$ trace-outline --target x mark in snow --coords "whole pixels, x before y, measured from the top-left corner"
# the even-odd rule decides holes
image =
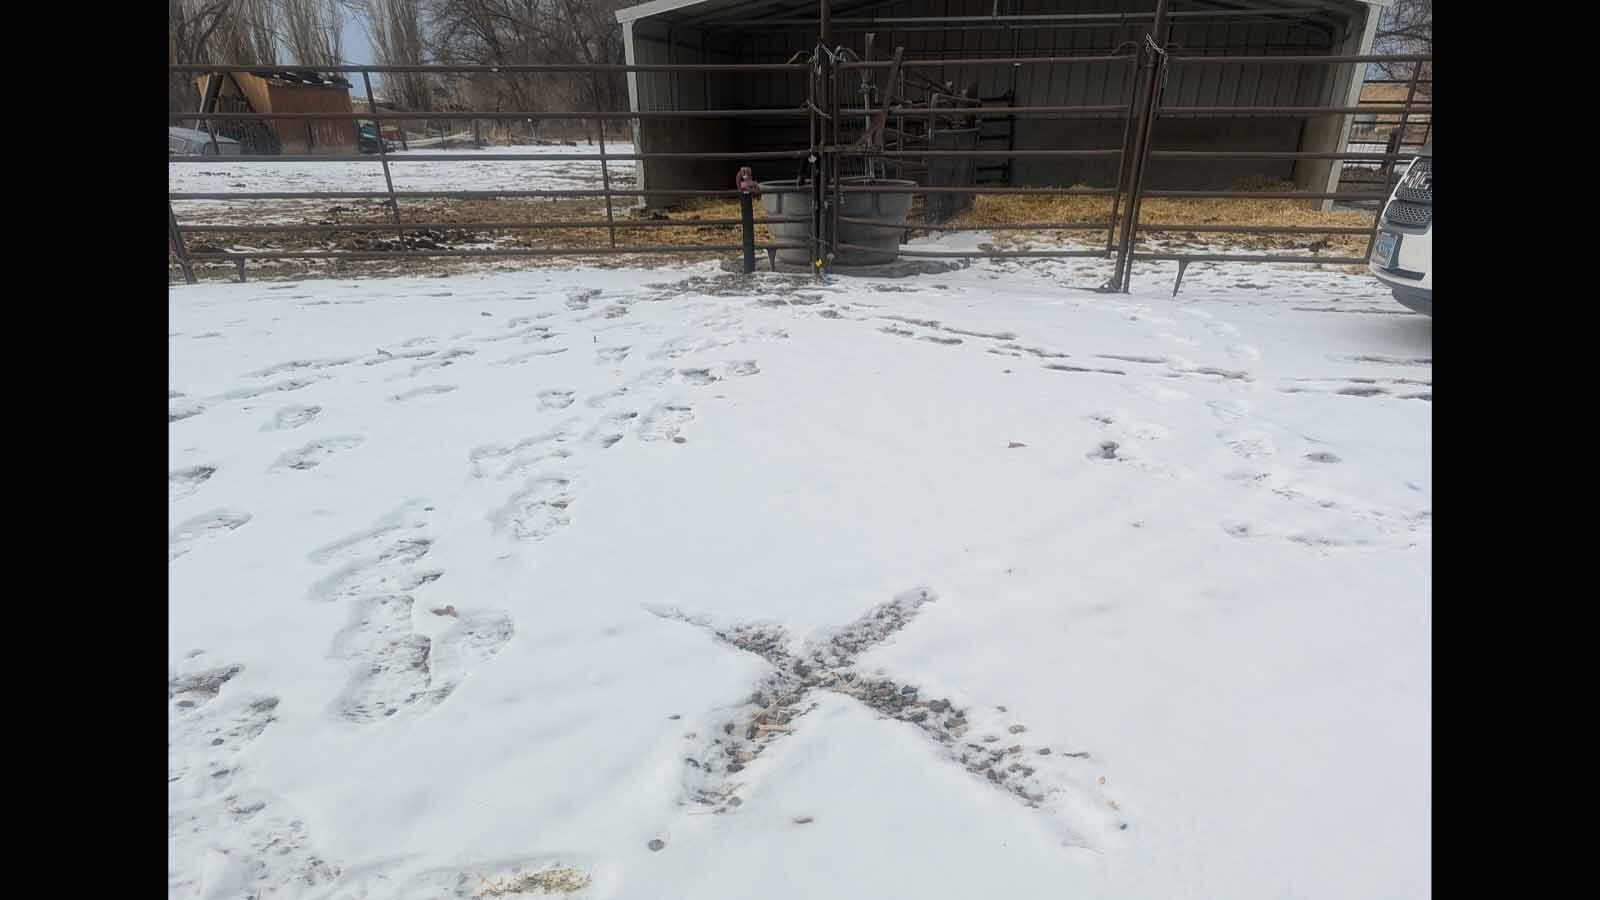
[[[913,725],[951,760],[1032,808],[1045,808],[1072,819],[1068,843],[1088,848],[1081,829],[1116,830],[1128,827],[1111,815],[1119,806],[1103,792],[1103,778],[1090,782],[1084,774],[1067,771],[1072,761],[1089,758],[1088,752],[1067,753],[1044,746],[1029,748],[1023,741],[1024,725],[1010,724],[1008,740],[991,733],[976,741],[963,740],[971,728],[967,710],[946,698],[925,698],[918,687],[858,671],[854,666],[857,656],[903,628],[934,595],[928,588],[916,588],[875,607],[850,624],[815,637],[791,653],[789,637],[781,626],[753,624],[719,626],[671,607],[646,607],[652,614],[707,629],[720,643],[760,656],[774,668],[757,682],[747,701],[730,709],[697,756],[685,757],[687,799],[722,813],[742,804],[735,776],[758,758],[771,742],[794,730],[797,721],[818,704],[803,705],[811,691],[821,689],[851,697],[884,716]]]

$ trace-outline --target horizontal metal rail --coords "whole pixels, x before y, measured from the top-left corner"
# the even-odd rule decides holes
[[[721,118],[807,116],[811,112],[803,107],[789,108],[650,110],[604,111],[536,111],[434,112],[391,110],[380,110],[378,116],[392,121],[437,120],[498,120],[502,119],[547,120],[621,120],[643,118]],[[285,113],[226,112],[206,113],[187,113],[171,112],[169,120],[303,120],[370,121],[376,117],[371,112]]]
[[[857,147],[828,148],[843,157],[929,158],[1114,158],[1122,156],[1122,149],[1025,150],[930,150],[894,151]]]
[[[1369,260],[1365,257],[1280,256],[1265,254],[1194,254],[1151,252],[1134,252],[1132,259],[1137,260],[1157,261],[1216,262],[1285,263],[1327,264],[1338,265],[1365,265]]]
[[[535,154],[471,153],[435,154],[391,153],[385,157],[377,154],[349,155],[291,155],[245,154],[222,156],[192,154],[168,156],[169,162],[181,163],[258,162],[387,162],[392,164],[407,162],[453,162],[522,161],[562,162],[579,161],[629,161],[659,159],[790,159],[806,157],[808,150],[790,151],[728,152],[655,152],[624,154]]]
[[[908,230],[927,231],[995,231],[1018,230],[1105,230],[1114,226],[1107,222],[1059,223],[1016,223],[961,225],[906,222],[903,226],[872,219],[847,216],[839,216],[839,222],[884,227],[902,227]],[[1356,229],[1364,235],[1368,229]]]
[[[846,193],[927,194],[1029,195],[1046,196],[1111,196],[1116,192],[1111,188],[1033,188],[970,186],[925,186],[861,185],[843,184],[839,189]]]
[[[1343,64],[1369,62],[1431,62],[1431,55],[1408,55],[1388,56],[1366,55],[1285,55],[1233,56],[1169,55],[1166,60],[1173,64],[1231,64],[1238,65]],[[935,59],[904,59],[901,64],[902,68],[932,68],[979,65],[1013,66],[1087,64],[1102,64],[1134,61],[1136,57],[1129,55],[1102,56],[941,58]],[[877,61],[852,61],[839,64],[836,68],[846,70],[885,69],[891,66],[890,60]],[[1391,83],[1409,83],[1408,79]],[[1430,79],[1418,83],[1432,84]]]
[[[330,232],[487,230],[602,229],[738,226],[742,224],[741,218],[696,220],[623,220],[612,222],[591,220],[513,223],[507,222],[415,223],[362,223],[275,225],[227,225],[205,224],[183,225],[182,230],[187,233],[307,233]],[[812,221],[810,216],[786,216],[754,219],[754,224],[773,223],[802,223]]]
[[[1153,151],[1149,154],[1152,159],[1205,160],[1269,160],[1274,159],[1297,160],[1407,161],[1411,160],[1415,154],[1397,154],[1354,152],[1245,151],[1169,151]]]
[[[1372,106],[1198,106],[1191,107],[1163,106],[1158,108],[1157,114],[1163,117],[1172,117],[1184,115],[1232,116],[1274,116],[1305,117],[1321,115],[1346,114],[1399,115],[1406,113],[1414,114],[1431,112],[1431,104],[1419,104],[1409,108],[1398,106],[1379,108]]]
[[[1168,232],[1271,234],[1294,234],[1317,235],[1337,234],[1366,235],[1370,233],[1372,226],[1257,226],[1235,225],[1189,225],[1174,223],[1163,223],[1151,224],[1139,223],[1139,232]]]
[[[602,189],[507,190],[433,191],[359,191],[290,192],[170,192],[167,199],[175,201],[202,200],[248,200],[267,199],[317,201],[336,199],[359,199],[386,200],[391,198],[412,199],[489,199],[509,197],[514,198],[571,198],[604,197],[608,192]],[[656,189],[651,190],[613,189],[608,193],[613,196],[636,196],[739,197],[737,189]],[[811,186],[762,188],[762,193],[811,193]]]
[[[410,65],[256,65],[174,64],[168,66],[169,73],[203,72],[230,73],[296,73],[310,71],[321,73],[435,73],[439,74],[478,73],[504,74],[572,72],[579,73],[674,72],[723,72],[739,74],[761,71],[808,72],[812,67],[806,63],[690,64],[573,64],[485,65],[446,65],[432,64]]]
[[[1220,64],[1229,65],[1364,63],[1413,62],[1432,62],[1431,54],[1376,55],[1370,54],[1340,55],[1325,55],[1225,56],[1171,54],[1166,57],[1168,64]]]
[[[1021,117],[1074,116],[1109,115],[1126,116],[1128,111],[1127,104],[1117,105],[1079,106],[1041,106],[987,107],[979,106],[930,108],[890,107],[888,115],[909,118],[925,118],[945,116],[983,116],[998,118],[1015,116]],[[843,109],[840,115],[849,116],[866,114],[866,110]]]
[[[920,258],[1023,258],[1027,257],[1094,258],[1110,257],[1111,252],[1103,249],[1093,250],[1017,251],[974,250],[968,251],[926,251],[912,250],[902,247],[896,252],[902,256]],[[882,248],[840,242],[837,246],[841,248],[877,252],[882,252]]]
[[[1158,18],[1154,12],[1096,12],[1092,13],[1033,13],[977,15],[883,16],[830,17],[828,25],[836,31],[857,31],[867,29],[880,29],[893,32],[924,29],[943,30],[972,29],[1013,29],[1019,26],[1048,29],[1080,23],[1095,26],[1144,22]],[[1305,19],[1313,9],[1280,7],[1250,9],[1177,11],[1164,13],[1165,18],[1176,21],[1231,19]],[[694,23],[701,28],[751,28],[792,27],[817,28],[823,23],[821,19],[800,17],[743,19],[735,18],[711,19]]]
[[[619,255],[653,253],[689,253],[742,251],[742,244],[723,245],[674,245],[623,247],[595,247],[435,250],[374,251],[307,251],[189,252],[190,259],[196,261],[214,260],[218,261],[288,259],[392,259],[434,257],[483,257]],[[810,245],[796,242],[756,244],[757,250],[808,249]]]
[[[1215,191],[1193,190],[1162,190],[1150,189],[1143,191],[1143,197],[1154,198],[1183,199],[1279,199],[1302,200],[1316,199],[1359,200],[1387,199],[1388,193],[1353,192],[1250,191],[1237,191],[1221,190]]]
[[[995,58],[990,57],[970,58],[903,59],[900,68],[940,68],[948,66],[973,66],[994,65],[1017,66],[1127,63],[1136,62],[1136,57],[1130,54],[1104,56],[1030,57]],[[843,70],[886,69],[893,65],[892,60],[876,61],[852,61],[839,64],[835,68]]]

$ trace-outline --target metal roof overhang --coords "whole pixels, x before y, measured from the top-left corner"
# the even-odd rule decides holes
[[[713,23],[718,19],[771,17],[784,18],[799,15],[814,16],[818,6],[817,0],[651,0],[616,11],[616,19],[624,24],[645,18],[657,18],[675,25]],[[1350,12],[1361,7],[1388,7],[1394,0],[1267,0],[1235,2],[1213,2],[1194,0],[1175,12],[1201,12],[1194,6],[1203,6],[1209,11],[1267,11],[1277,13]],[[832,16],[842,18],[892,4],[902,0],[834,0]]]

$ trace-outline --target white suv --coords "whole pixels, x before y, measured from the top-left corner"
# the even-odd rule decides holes
[[[1383,210],[1369,265],[1370,271],[1391,289],[1396,300],[1410,309],[1432,317],[1431,290],[1431,141],[1408,167]]]

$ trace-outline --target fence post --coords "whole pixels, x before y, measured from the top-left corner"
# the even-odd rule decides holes
[[[1121,207],[1123,185],[1131,164],[1130,138],[1132,137],[1140,95],[1138,78],[1139,72],[1139,52],[1136,46],[1129,60],[1131,70],[1129,103],[1121,145],[1122,151],[1118,159],[1117,175],[1114,183],[1113,204],[1109,214],[1106,251],[1109,255],[1116,247],[1116,237],[1118,217]]]
[[[386,153],[386,145],[382,119],[378,112],[373,96],[369,73],[363,69],[362,77],[369,105],[369,109],[372,114],[377,135],[380,160],[384,176],[393,218],[396,225],[401,224],[397,198],[395,195],[390,166]],[[396,236],[403,238],[403,232]]]
[[[169,199],[169,235],[175,255],[178,259],[186,284],[195,284],[196,280],[193,269],[171,201]]]
[[[823,45],[819,42],[813,54],[811,77],[808,81],[808,92],[807,105],[809,110],[810,132],[810,144],[807,159],[811,181],[810,185],[812,198],[811,257],[812,269],[819,278],[822,274],[823,256],[823,169],[820,145],[825,140],[826,120],[820,104],[826,71],[825,65],[826,51]]]
[[[846,76],[830,48],[828,57],[829,77],[826,83],[826,89],[829,102],[829,123],[832,127],[824,144],[824,156],[830,193],[826,227],[827,249],[825,261],[829,268],[840,253],[839,223],[844,201],[842,189],[842,161],[838,149],[842,142],[842,111],[841,96],[844,92],[841,83]],[[828,43],[832,43],[831,25],[825,21],[824,26],[827,33]],[[831,0],[822,0],[825,8],[831,7]]]
[[[1400,135],[1398,147],[1403,148],[1406,142],[1407,133],[1409,128],[1409,119],[1423,64],[1419,62],[1413,62],[1413,67],[1404,104],[1400,116],[1400,123],[1397,130]]]
[[[1132,165],[1129,178],[1127,211],[1123,220],[1121,245],[1113,280],[1107,286],[1110,290],[1127,293],[1129,289],[1139,210],[1142,201],[1143,183],[1150,152],[1151,138],[1165,66],[1165,34],[1168,0],[1157,0],[1154,20],[1146,36],[1144,72],[1145,80],[1141,85],[1139,121],[1135,127]]]
[[[616,248],[616,234],[613,205],[605,136],[606,118],[597,115],[595,119],[598,141],[609,241],[610,247]],[[601,113],[601,81],[597,70],[591,70],[592,84],[595,112]],[[642,162],[635,161],[636,171],[642,171]]]
[[[750,166],[740,168],[736,178],[736,185],[740,193],[740,206],[742,235],[743,273],[748,274],[755,272],[755,229],[753,217],[753,204],[752,193],[757,187]]]
[[[213,155],[220,157],[221,153],[216,134],[213,120],[207,118],[205,122]],[[220,103],[213,102],[211,110],[206,108],[206,99],[211,93],[211,83],[212,73],[207,73],[207,81],[206,92],[202,99],[201,113],[215,113]],[[218,86],[217,97],[220,97],[220,89],[223,73],[215,73],[214,77],[218,78]]]

